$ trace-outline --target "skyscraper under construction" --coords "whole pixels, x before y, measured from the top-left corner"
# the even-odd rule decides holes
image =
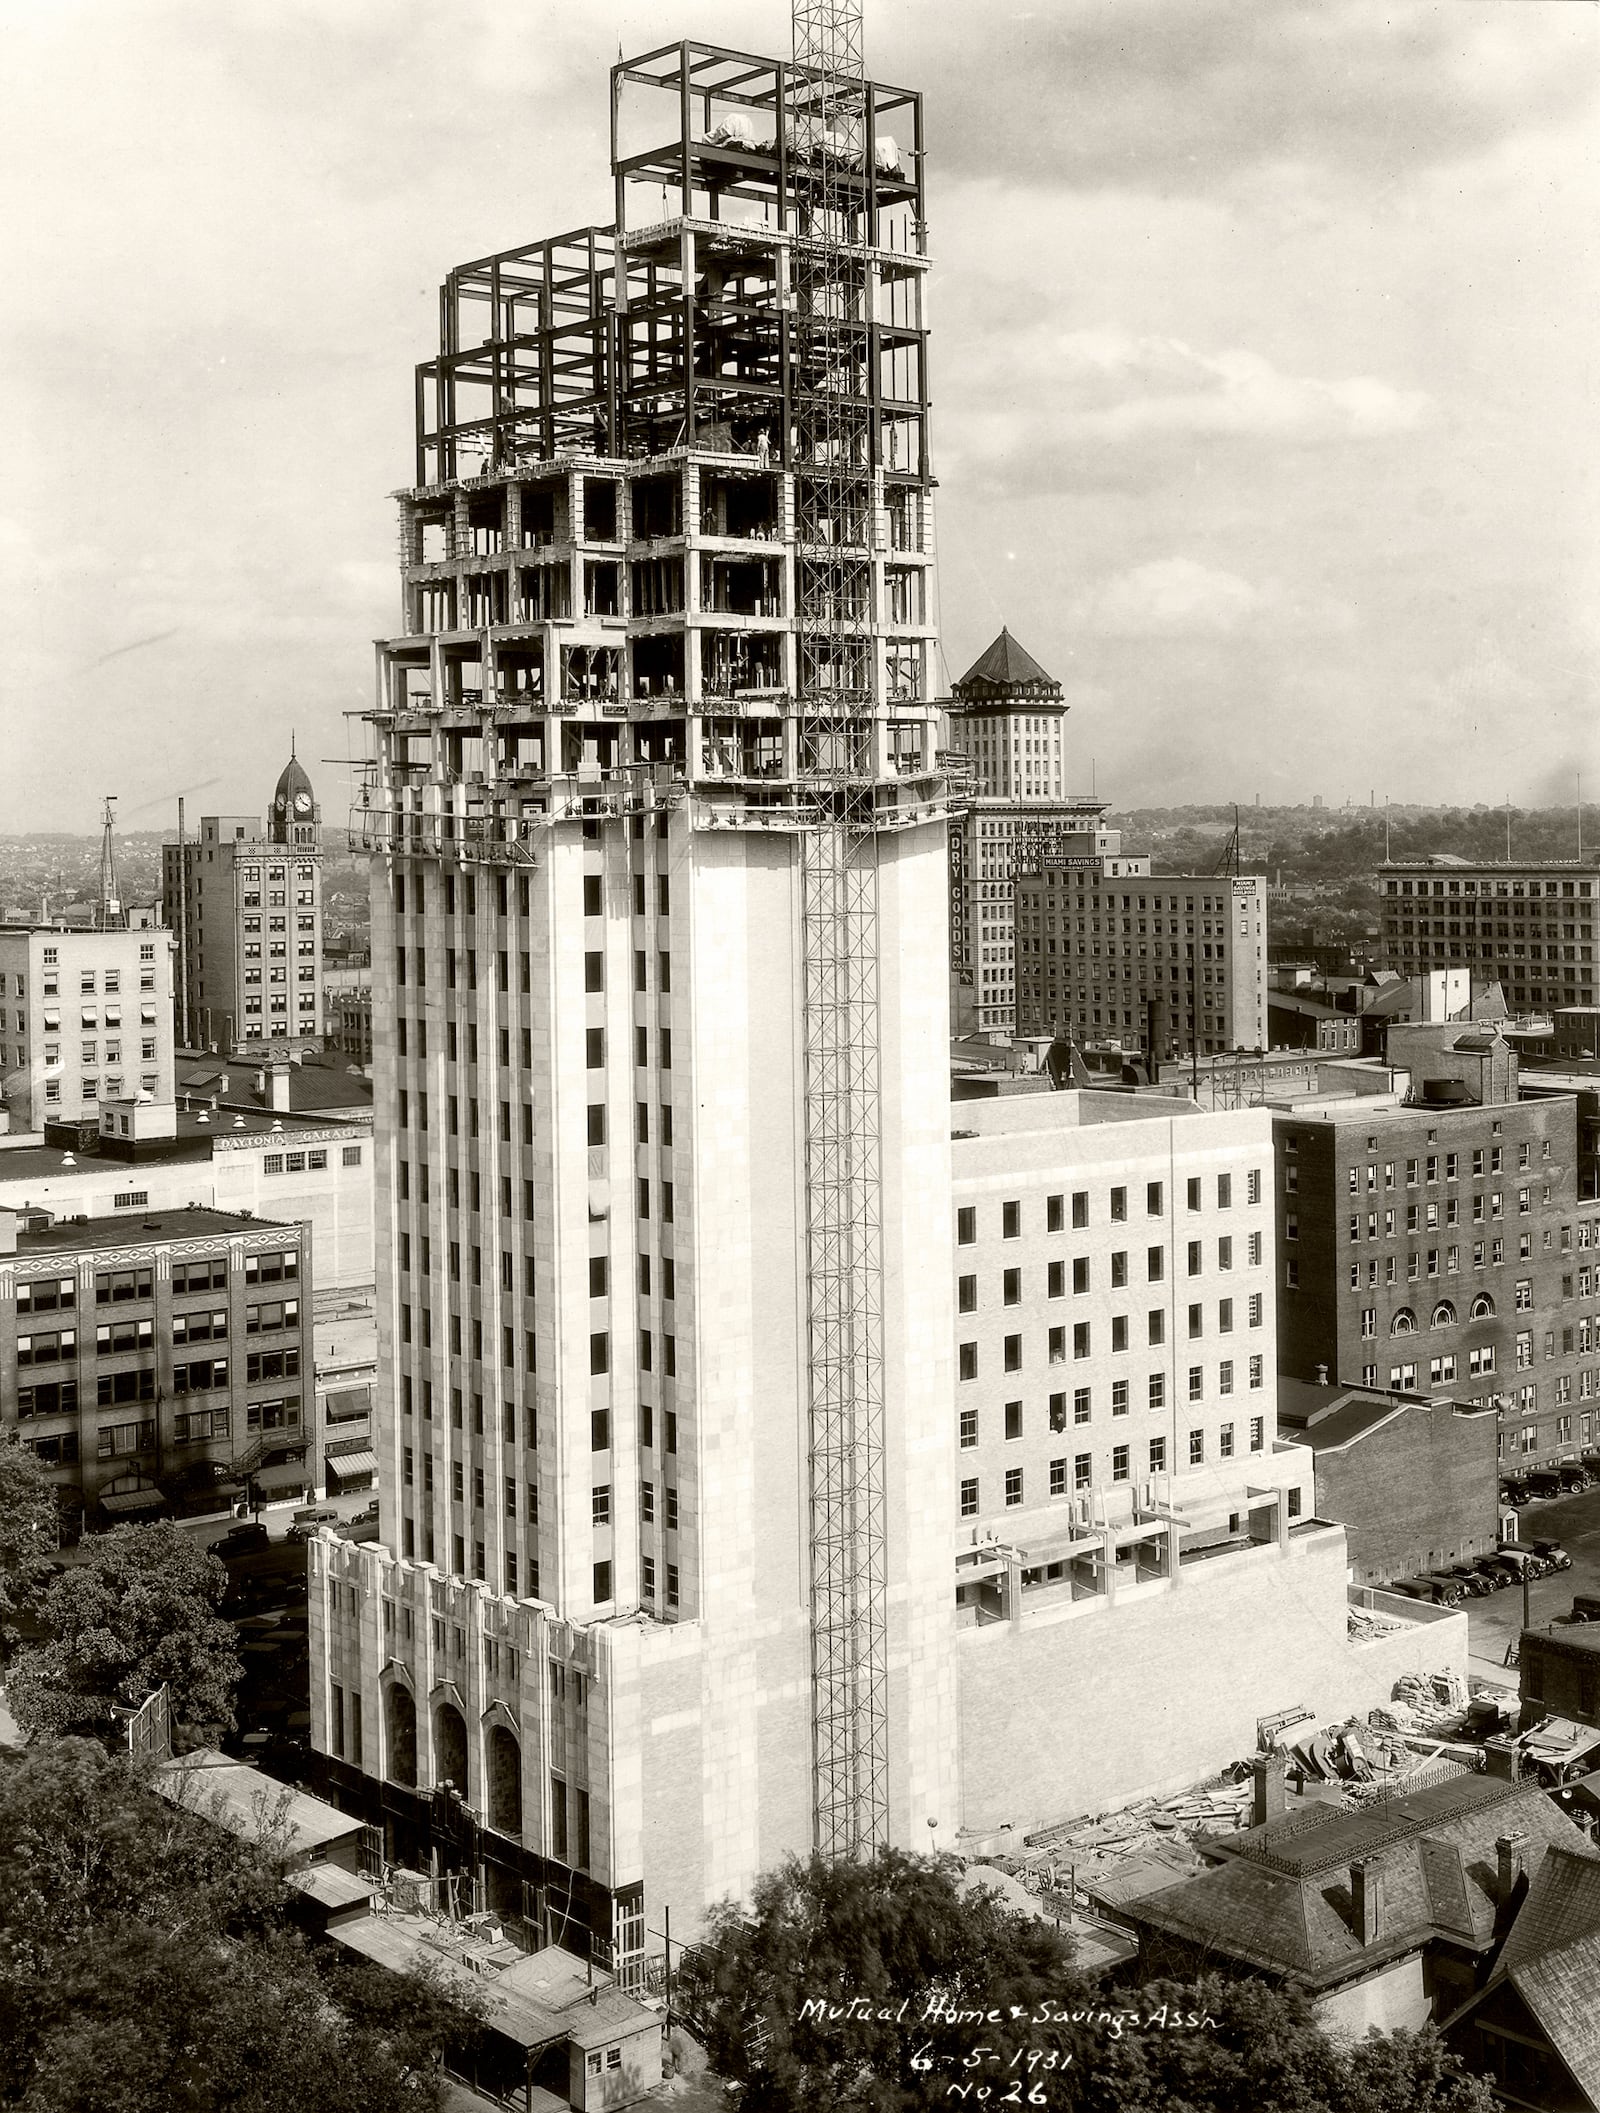
[[[382,642],[360,823],[372,851],[382,1350],[381,1547],[319,1541],[312,1554],[313,1736],[341,1796],[383,1819],[391,1859],[473,1863],[496,1910],[631,1968],[664,1908],[686,1923],[787,1852],[918,1841],[954,1820],[955,1682],[945,782],[937,772],[921,98],[863,77],[858,9],[799,7],[792,63],[683,41],[612,68],[613,221],[464,264],[441,288],[439,354],[417,368],[415,483],[399,495],[402,615]]]

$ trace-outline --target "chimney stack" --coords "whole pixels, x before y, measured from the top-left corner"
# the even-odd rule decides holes
[[[1282,1747],[1274,1747],[1270,1752],[1254,1756],[1252,1760],[1252,1825],[1258,1826],[1284,1814],[1286,1807],[1286,1792],[1285,1781],[1287,1757]]]
[[[270,1104],[274,1112],[285,1113],[291,1110],[291,1067],[286,1063],[280,1064],[276,1063],[271,1067],[270,1080]]]
[[[1380,1860],[1374,1856],[1351,1863],[1351,1888],[1354,1928],[1359,1942],[1365,1947],[1376,1943],[1382,1931],[1382,1873]]]
[[[1520,1831],[1497,1838],[1496,1842],[1498,1887],[1497,1895],[1500,1905],[1508,1905],[1519,1881],[1524,1875],[1528,1836]]]

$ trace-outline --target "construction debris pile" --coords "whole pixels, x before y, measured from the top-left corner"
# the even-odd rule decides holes
[[[1303,1799],[1355,1809],[1485,1765],[1480,1738],[1516,1708],[1514,1696],[1484,1694],[1473,1700],[1459,1674],[1403,1675],[1395,1684],[1392,1699],[1361,1717],[1315,1729],[1302,1711],[1262,1723],[1261,1748],[1280,1756],[1287,1790]],[[981,1860],[1010,1874],[1048,1907],[1066,1914],[1090,1892],[1101,1896],[1175,1882],[1202,1864],[1197,1841],[1251,1826],[1255,1816],[1255,1763],[1242,1759],[1198,1786],[1165,1798],[1146,1798],[1118,1809],[1068,1820],[1026,1836],[1023,1855],[995,1855]]]

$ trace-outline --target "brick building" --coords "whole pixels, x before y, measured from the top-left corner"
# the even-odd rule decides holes
[[[1109,1038],[1159,1057],[1268,1047],[1266,880],[1263,876],[1209,877],[1151,874],[1149,857],[1097,850],[1087,842],[1037,856],[1036,870],[1020,874],[1016,882],[1017,1026],[1021,1034],[1069,1033],[1079,1040]]]
[[[44,1214],[0,1211],[0,1417],[54,1470],[66,1506],[93,1527],[160,1511],[205,1508],[219,1496],[288,1494],[317,1480],[310,1408],[313,1369],[309,1235],[306,1227],[200,1208],[181,1208],[128,1217],[42,1222]]]
[[[1581,1724],[1600,1727],[1600,1625],[1576,1623],[1522,1631],[1519,1662],[1522,1730],[1548,1715],[1557,1715]]]
[[[1476,863],[1442,855],[1418,862],[1390,862],[1379,869],[1384,960],[1403,975],[1412,976],[1459,963],[1471,968],[1475,985],[1498,981],[1514,1011],[1593,1005],[1596,995],[1594,912],[1599,881],[1592,868],[1561,861],[1529,865],[1496,862]]]
[[[1578,1218],[1576,1108],[1570,1097],[1517,1101],[1514,1080],[1494,1072],[1496,1037],[1450,1029],[1401,1091],[1296,1103],[1274,1117],[1283,1370],[1297,1379],[1408,1393],[1445,1392],[1500,1409],[1503,1460],[1573,1456],[1592,1436],[1600,1378],[1590,1226]]]
[[[1491,1407],[1283,1378],[1278,1386],[1278,1426],[1283,1437],[1309,1447],[1315,1459],[1315,1512],[1345,1527],[1353,1582],[1364,1585],[1385,1582],[1492,1553],[1498,1542],[1497,1414]]]

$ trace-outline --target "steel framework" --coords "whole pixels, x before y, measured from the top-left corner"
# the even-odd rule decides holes
[[[866,180],[874,145],[867,135],[860,0],[794,0],[793,158],[803,169],[793,250],[795,372],[793,382],[799,772],[819,802],[820,820],[802,839],[812,1655],[815,1846],[830,1858],[868,1853],[888,1839],[887,1588],[884,1446],[878,958],[878,833],[874,825],[871,572],[868,554],[873,442],[869,370]]]

